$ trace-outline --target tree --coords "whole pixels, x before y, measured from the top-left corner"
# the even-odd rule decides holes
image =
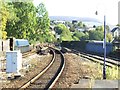
[[[112,34],[111,33],[107,33],[106,36],[107,42],[111,42],[113,39]]]
[[[106,30],[109,34],[110,30],[110,28],[107,24],[106,26]]]
[[[72,35],[78,38],[80,40],[85,34],[82,32],[77,31]]]
[[[78,27],[83,28],[85,28],[87,26],[80,21],[78,24]]]
[[[43,29],[43,31],[45,31],[49,29],[50,25],[50,20],[48,16],[48,13],[44,4],[42,3],[40,3],[37,7],[37,13],[38,19],[37,17],[38,23],[37,25],[40,25],[37,27]]]
[[[104,37],[104,33],[102,31],[92,30],[94,31],[90,31],[89,34],[89,39],[92,40],[97,40],[102,41]]]
[[[58,25],[57,24],[54,28],[55,31],[59,36],[62,32],[62,28]]]
[[[72,40],[72,36],[70,30],[63,24],[59,24],[56,26],[57,28],[56,32],[58,33],[59,31],[60,36],[60,40],[63,41],[71,41]]]
[[[83,40],[81,41],[85,40],[88,40],[89,38],[89,34],[87,33],[85,33],[77,31],[73,34],[73,39],[78,40]],[[77,38],[79,39],[76,39]]]
[[[81,39],[77,38],[79,37],[73,36],[72,37],[74,41],[79,41]]]
[[[89,40],[89,34],[86,32],[84,36],[82,36],[80,40],[84,41],[85,40]]]
[[[67,26],[71,28],[72,26],[73,28],[73,24],[70,22],[66,21],[65,24]]]
[[[75,32],[75,28],[74,27],[70,27],[70,29],[68,29],[72,32]]]
[[[36,9],[33,4],[32,2],[12,2],[7,4],[11,5],[10,11],[13,10],[13,16],[15,16],[15,18],[10,18],[7,23],[7,27],[6,30],[8,33],[9,38],[11,36],[12,36],[16,38],[22,38],[30,40],[34,38],[35,29],[36,21]]]
[[[36,9],[37,13],[37,20],[36,33],[35,33],[37,37],[36,40],[40,40],[40,42],[51,42],[55,41],[55,37],[54,36],[51,32],[49,28],[50,26],[50,20],[48,16],[48,13],[44,4],[42,3],[40,3],[37,7],[37,11]]]
[[[96,31],[100,31],[104,32],[104,30],[103,26],[98,26],[97,28],[96,26]]]
[[[0,0],[0,39],[6,39],[7,37],[7,32],[5,31],[6,27],[6,25],[9,13],[7,9],[7,4],[2,0]]]

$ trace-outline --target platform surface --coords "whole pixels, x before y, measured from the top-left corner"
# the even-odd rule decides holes
[[[120,90],[120,84],[120,80],[95,80],[85,79],[81,79],[78,84],[74,84],[70,87],[72,88],[76,88],[81,89],[79,88],[84,89],[86,88],[87,90],[89,88],[90,89],[91,87],[91,90],[116,90]],[[119,89],[118,89],[118,88],[119,88]]]

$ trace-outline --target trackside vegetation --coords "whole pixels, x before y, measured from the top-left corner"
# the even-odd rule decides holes
[[[48,42],[48,43],[52,42],[71,41],[78,41],[93,40],[97,40],[102,41],[104,37],[104,32],[103,26],[93,26],[89,31],[87,25],[80,21],[76,22],[70,22],[66,21],[63,23],[56,23],[56,21],[54,20],[50,20],[48,11],[47,10],[44,4],[45,3],[41,3],[37,6],[34,5],[32,0],[26,0],[26,2],[22,2],[22,0],[19,0],[19,2],[5,2],[4,0],[0,0],[0,22],[1,20],[2,24],[0,24],[0,39],[5,39],[11,37],[27,39],[31,42],[29,43],[42,42],[40,43]],[[110,32],[109,26],[106,26],[107,33],[106,38],[107,36],[107,42],[111,42],[113,39],[113,38]],[[55,28],[50,29],[51,26]]]
[[[22,39],[27,39],[32,43],[36,41],[43,42],[51,42],[55,41],[55,37],[54,36],[51,32],[49,28],[50,26],[50,20],[48,16],[48,13],[46,9],[44,4],[42,3],[40,3],[36,8],[34,5],[32,1],[33,0],[29,0],[29,2],[23,2],[20,0],[18,1],[20,2],[4,2],[4,0],[0,0],[0,11],[1,9],[0,16],[0,22],[1,20],[2,24],[0,24],[0,37],[1,39],[5,39],[11,37],[13,37]]]

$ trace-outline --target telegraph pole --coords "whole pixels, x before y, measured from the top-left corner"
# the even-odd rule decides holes
[[[104,44],[103,42],[104,46],[103,44],[104,48],[104,59],[103,72],[103,79],[106,79],[106,64],[105,66],[106,58],[106,16],[104,14]]]
[[[104,39],[103,44],[104,54],[104,58],[103,71],[103,79],[106,79],[106,64],[105,66],[106,58],[106,16],[104,14]],[[98,11],[96,11],[95,14],[98,15]]]

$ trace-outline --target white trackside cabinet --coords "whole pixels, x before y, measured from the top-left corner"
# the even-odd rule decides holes
[[[21,55],[20,51],[7,51],[6,54],[6,72],[9,73],[19,73],[19,71],[22,67],[22,53]]]

